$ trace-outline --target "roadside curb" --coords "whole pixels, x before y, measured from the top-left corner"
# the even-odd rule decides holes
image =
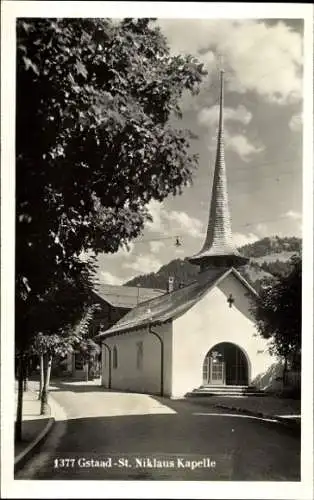
[[[33,455],[36,451],[43,443],[52,429],[57,419],[58,420],[67,420],[67,416],[63,408],[50,394],[49,399],[50,416],[46,425],[44,428],[30,444],[14,459],[14,471],[15,473],[19,471]],[[36,392],[35,390],[32,392]]]
[[[301,430],[301,418],[298,419],[294,418],[295,419],[290,418],[286,418],[278,416],[276,416],[277,421],[283,425],[287,426],[286,427],[300,432]]]
[[[287,427],[287,428],[299,431],[301,427],[301,420],[286,418],[275,415],[266,414],[262,412],[258,412],[237,407],[218,404],[213,405],[220,409],[226,409],[250,416],[252,416],[263,419],[271,420],[275,423],[279,423]]]
[[[31,457],[35,451],[43,442],[52,428],[55,422],[54,416],[50,416],[46,425],[44,428],[30,444],[20,453],[15,457],[14,462],[14,471],[15,473],[22,468],[25,464]],[[51,413],[51,407],[49,404],[50,411]]]

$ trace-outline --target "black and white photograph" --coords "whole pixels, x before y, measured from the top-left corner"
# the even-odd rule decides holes
[[[175,4],[159,13],[152,3],[115,2],[52,2],[7,2],[3,2],[2,90],[1,257],[2,362],[2,459],[6,498],[179,498],[283,498],[311,499],[313,494],[313,203],[313,95],[313,6],[292,4],[276,9],[276,4]]]

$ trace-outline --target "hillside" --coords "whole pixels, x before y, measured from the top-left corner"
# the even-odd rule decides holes
[[[255,242],[254,243],[245,245],[240,248],[241,253],[249,257],[257,258],[262,257],[273,254],[283,254],[287,252],[295,253],[301,251],[301,239],[294,237],[289,237],[281,238],[277,236],[271,237],[266,237]]]
[[[301,251],[301,239],[294,237],[280,238],[276,236],[269,238],[264,238],[253,243],[244,246],[239,249],[243,255],[252,258],[249,264],[241,268],[241,272],[246,279],[251,284],[258,290],[260,287],[262,280],[278,275],[286,274],[290,269],[289,259],[292,255]],[[199,270],[198,266],[193,265],[185,259],[176,259],[161,267],[156,273],[140,275],[124,284],[128,286],[141,286],[151,288],[167,289],[168,277],[173,276],[175,279],[175,289],[179,288],[180,284],[185,285],[195,280]]]

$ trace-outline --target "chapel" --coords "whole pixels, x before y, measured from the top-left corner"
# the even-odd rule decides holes
[[[267,350],[267,341],[257,334],[251,311],[252,302],[258,299],[257,293],[241,274],[241,268],[248,263],[248,259],[239,253],[233,241],[227,189],[227,179],[224,152],[224,74],[220,72],[220,93],[217,147],[207,231],[204,244],[200,251],[187,260],[199,266],[199,273],[195,281],[176,290],[160,293],[138,303],[117,321],[98,335],[102,348],[101,384],[106,388],[146,393],[178,398],[195,391],[214,393],[243,393],[251,388],[258,389],[258,382],[273,362]]]

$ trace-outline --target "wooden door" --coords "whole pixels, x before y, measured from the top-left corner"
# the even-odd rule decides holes
[[[216,361],[211,360],[210,365],[210,384],[217,385],[221,385],[225,384],[225,364],[224,362]]]

